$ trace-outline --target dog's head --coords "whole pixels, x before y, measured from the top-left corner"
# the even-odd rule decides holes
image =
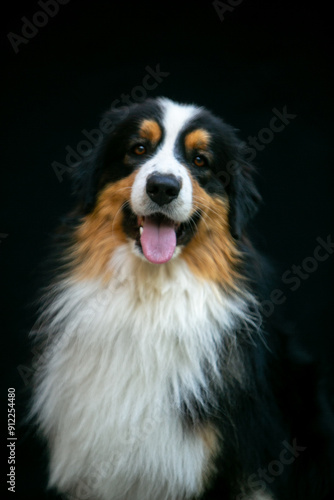
[[[80,164],[75,172],[76,188],[84,221],[81,231],[81,238],[87,238],[89,231],[96,236],[95,244],[108,253],[105,243],[108,235],[114,239],[108,243],[110,252],[117,243],[131,242],[134,253],[154,264],[163,264],[180,254],[187,255],[186,249],[207,238],[213,245],[231,246],[241,237],[247,220],[255,213],[259,198],[251,177],[252,168],[244,159],[244,146],[236,136],[234,130],[205,109],[191,105],[183,105],[164,98],[157,98],[128,108],[113,110],[106,114],[105,119],[110,125],[110,133],[106,134],[93,153]]]

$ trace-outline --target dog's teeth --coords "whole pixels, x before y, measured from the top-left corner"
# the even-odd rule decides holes
[[[141,235],[143,231],[143,227],[141,225],[139,228],[140,235]]]

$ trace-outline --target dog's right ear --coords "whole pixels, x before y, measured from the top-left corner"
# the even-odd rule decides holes
[[[240,239],[249,220],[251,220],[256,213],[262,200],[254,182],[253,178],[255,170],[253,166],[246,159],[248,152],[247,146],[241,142],[234,136],[234,148],[233,153],[228,160],[226,168],[227,172],[227,181],[225,186],[229,199],[229,223],[232,236],[236,239]]]
[[[106,153],[109,145],[119,125],[129,114],[129,107],[125,107],[112,109],[106,112],[99,123],[98,129],[90,133],[98,138],[93,149],[79,162],[73,166],[72,178],[73,194],[77,199],[80,209],[85,213],[91,211],[94,206],[99,189],[99,184],[102,177],[105,164]]]
[[[238,162],[235,162],[236,167],[230,177],[230,186],[228,186],[230,205],[229,219],[232,236],[236,239],[240,239],[245,228],[248,222],[256,213],[262,200],[253,180],[254,167],[242,158],[238,158]]]

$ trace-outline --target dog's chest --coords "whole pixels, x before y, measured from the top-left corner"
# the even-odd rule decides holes
[[[210,452],[201,436],[185,428],[182,421],[181,407],[184,399],[200,398],[206,383],[204,367],[211,366],[213,375],[218,369],[218,353],[222,332],[230,330],[233,324],[233,303],[223,298],[215,285],[197,281],[183,264],[169,269],[164,275],[154,274],[145,282],[143,269],[133,269],[133,274],[118,275],[108,288],[102,290],[93,283],[76,285],[64,298],[64,314],[69,311],[63,338],[58,344],[45,377],[44,388],[49,391],[46,397],[50,403],[58,401],[52,415],[59,437],[54,447],[52,461],[58,464],[54,477],[54,482],[59,482],[60,463],[63,463],[62,479],[66,484],[66,469],[70,462],[80,477],[83,473],[90,477],[95,471],[104,471],[94,483],[94,488],[101,498],[127,498],[124,492],[128,490],[130,499],[178,498],[185,494],[190,495],[199,490]],[[147,488],[159,488],[158,492],[149,492]],[[61,398],[54,393],[63,388]]]

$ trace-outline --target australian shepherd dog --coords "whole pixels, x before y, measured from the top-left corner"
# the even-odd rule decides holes
[[[92,153],[73,169],[76,205],[59,230],[54,244],[59,250],[55,277],[45,290],[35,339],[44,346],[35,379],[32,413],[47,444],[49,456],[49,485],[66,498],[99,500],[187,500],[198,498],[215,498],[238,500],[322,498],[322,481],[312,482],[310,470],[315,467],[309,443],[294,422],[296,416],[293,373],[286,355],[286,336],[261,309],[269,278],[266,266],[246,234],[246,224],[257,210],[260,198],[253,181],[253,169],[247,160],[247,148],[238,138],[234,129],[204,108],[157,98],[125,108],[114,109],[106,113],[103,123],[110,128]]]

